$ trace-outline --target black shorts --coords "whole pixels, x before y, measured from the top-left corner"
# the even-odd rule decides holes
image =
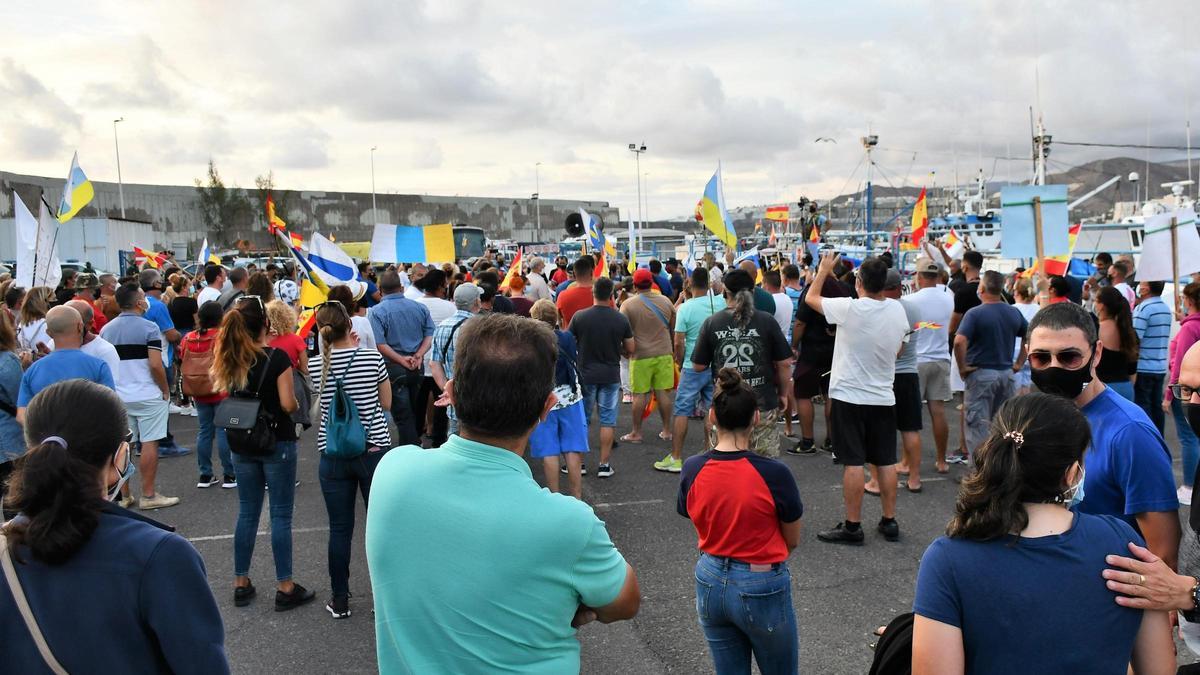
[[[896,373],[894,377],[894,386],[896,427],[899,432],[913,432],[922,430],[921,389],[919,375],[915,373]]]
[[[828,396],[832,363],[823,363],[813,364],[798,360],[793,371],[794,392],[796,399],[810,399],[817,395]]]
[[[896,465],[897,456],[896,451],[896,415],[894,406],[860,405],[846,402],[833,398],[832,402],[831,419],[834,452],[839,463],[845,466],[861,466],[866,463],[882,466]]]

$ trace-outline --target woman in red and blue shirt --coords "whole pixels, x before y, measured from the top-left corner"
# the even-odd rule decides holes
[[[717,375],[717,387],[707,421],[716,428],[717,442],[709,452],[689,458],[683,465],[677,508],[680,514],[691,519],[697,531],[701,556],[695,567],[698,616],[712,654],[717,673],[749,672],[751,654],[764,675],[798,671],[798,633],[791,595],[791,582],[786,560],[799,541],[803,508],[794,477],[784,463],[751,452],[751,434],[759,416],[757,394],[734,369],[722,368]]]

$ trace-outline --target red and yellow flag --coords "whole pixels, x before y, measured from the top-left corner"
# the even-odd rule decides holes
[[[522,251],[519,249],[511,264],[500,286],[501,291],[502,290],[509,288],[513,279],[520,275],[522,260]]]
[[[926,190],[923,186],[917,201],[913,209],[911,231],[911,240],[914,245],[918,245],[926,236],[928,225],[928,216],[926,198]]]
[[[598,276],[603,277],[610,277],[607,260],[606,252],[602,249],[598,263]]]
[[[1045,270],[1048,275],[1055,276],[1062,276],[1066,275],[1081,227],[1081,223],[1076,223],[1071,225],[1068,231],[1069,251],[1067,255],[1055,256],[1047,256],[1045,259]]]
[[[301,248],[303,245],[303,238],[300,234],[293,232],[288,232],[288,234],[292,247],[297,248]]]
[[[167,259],[162,253],[151,252],[131,244],[132,249],[135,257],[135,264],[139,266],[144,263],[148,264],[155,269],[160,269]]]
[[[789,208],[786,204],[782,206],[771,206],[766,208],[766,219],[771,221],[782,222],[787,222],[789,218]]]
[[[820,243],[820,234],[818,225],[815,222],[812,226],[810,231],[809,242],[816,244]]]
[[[286,223],[275,214],[275,205],[272,198],[269,194],[266,201],[266,207],[268,226],[268,231],[273,234],[277,231],[282,231],[286,232]]]

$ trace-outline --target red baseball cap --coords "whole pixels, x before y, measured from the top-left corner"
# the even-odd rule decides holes
[[[641,289],[650,288],[654,282],[652,273],[648,269],[640,268],[634,272],[633,279],[634,286]]]

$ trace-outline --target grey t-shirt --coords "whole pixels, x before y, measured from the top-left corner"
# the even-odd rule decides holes
[[[917,363],[917,341],[915,335],[903,344],[902,350],[896,360],[895,373],[910,373],[914,374],[918,372]],[[907,299],[901,297],[900,302],[906,314],[909,330],[913,331],[922,318],[918,309]]]

